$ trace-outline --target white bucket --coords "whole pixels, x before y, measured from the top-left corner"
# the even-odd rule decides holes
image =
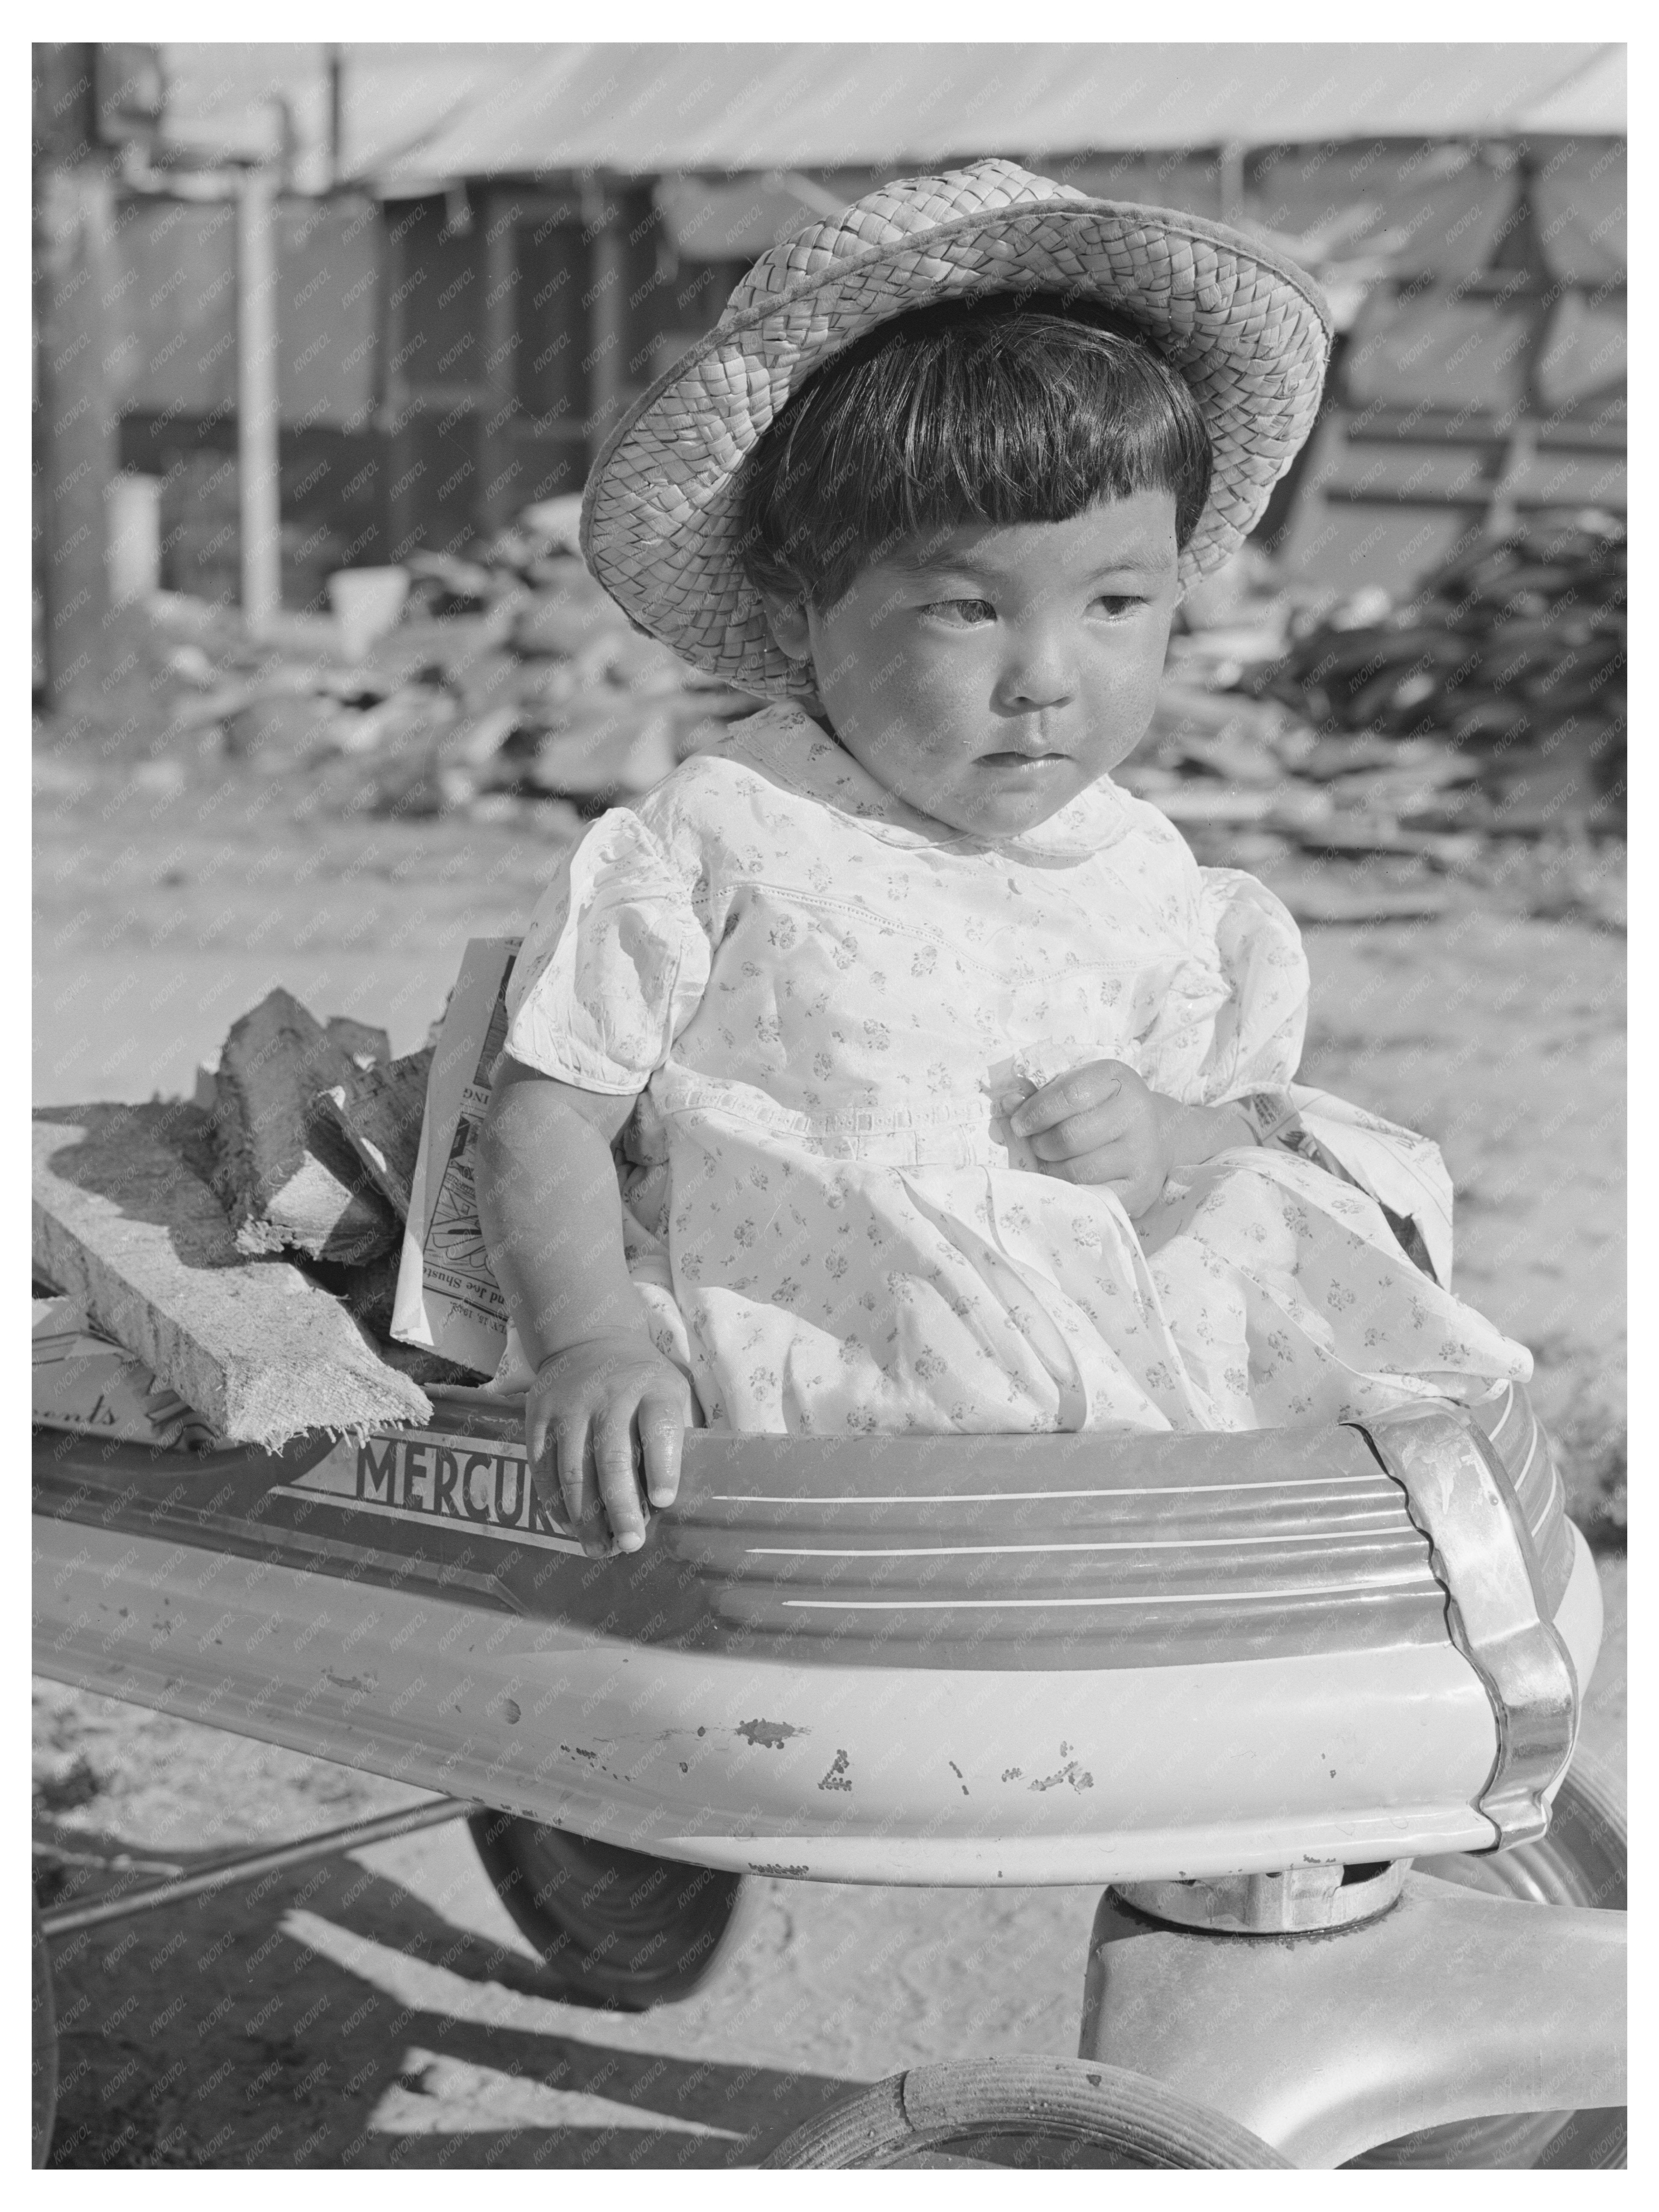
[[[112,477],[106,490],[107,573],[112,603],[118,607],[149,598],[160,589],[161,566],[161,478],[125,471]]]
[[[337,625],[342,652],[349,660],[361,659],[378,640],[395,627],[408,597],[410,574],[400,566],[338,571],[328,579],[329,601]]]

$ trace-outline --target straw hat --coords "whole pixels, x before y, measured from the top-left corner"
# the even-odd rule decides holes
[[[1329,346],[1328,311],[1315,283],[1288,260],[1231,229],[1188,214],[1096,199],[996,158],[942,175],[896,181],[769,249],[734,289],[717,325],[642,397],[606,443],[587,482],[580,542],[593,574],[636,623],[696,665],[761,696],[795,696],[811,678],[776,647],[738,556],[737,478],[744,459],[798,385],[873,325],[936,298],[1025,289],[1077,292],[1108,301],[1138,325],[1191,387],[1212,436],[1214,466],[1210,499],[1180,563],[1183,583],[1213,571],[1243,540],[1315,422]]]

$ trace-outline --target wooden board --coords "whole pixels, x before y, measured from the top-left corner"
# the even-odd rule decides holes
[[[185,1162],[185,1148],[200,1143],[206,1119],[191,1105],[90,1105],[40,1109],[33,1119],[33,1263],[37,1276],[84,1304],[94,1321],[162,1379],[225,1440],[276,1449],[307,1429],[360,1430],[376,1423],[424,1421],[431,1410],[422,1391],[380,1360],[369,1340],[336,1300],[284,1261],[246,1260],[214,1194]]]
[[[319,1109],[337,1127],[403,1220],[408,1218],[433,1051],[428,1048],[365,1071],[319,1093]]]
[[[394,1249],[401,1236],[400,1223],[372,1183],[364,1165],[315,1108],[318,1093],[330,1085],[352,1083],[362,1072],[338,1036],[332,1036],[292,994],[279,988],[233,1025],[222,1050],[216,1081],[219,1168],[214,1183],[232,1220],[239,1249],[253,1255],[288,1249],[345,1264],[362,1264]]]

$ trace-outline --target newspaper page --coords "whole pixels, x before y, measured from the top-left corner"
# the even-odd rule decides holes
[[[478,1215],[474,1177],[477,1133],[489,1100],[491,1074],[507,1035],[506,988],[520,939],[470,940],[434,1049],[400,1264],[392,1334],[398,1341],[423,1347],[481,1374],[494,1375],[506,1346],[507,1305],[490,1267]]]

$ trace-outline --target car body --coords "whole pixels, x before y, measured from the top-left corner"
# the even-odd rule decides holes
[[[1478,1643],[1478,1592],[1453,1593],[1455,1541],[1432,1526],[1372,1424],[1211,1435],[787,1438],[690,1436],[680,1498],[635,1555],[592,1560],[545,1516],[529,1477],[516,1413],[472,1391],[438,1402],[432,1426],[304,1439],[284,1451],[163,1452],[37,1430],[34,1446],[35,1668],[45,1674],[659,1856],[739,1872],[850,1881],[1030,1885],[1179,1878],[1488,1849],[1507,1839],[1492,1790],[1516,1728]],[[1558,1783],[1601,1631],[1599,1585],[1523,1390],[1506,1384],[1471,1413],[1448,1407],[1449,1431],[1503,1498],[1541,1635],[1572,1682],[1533,1801]]]

